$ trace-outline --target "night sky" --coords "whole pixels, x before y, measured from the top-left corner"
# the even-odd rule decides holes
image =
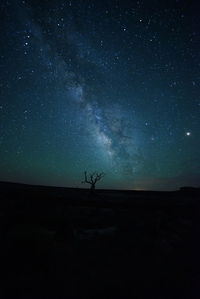
[[[182,186],[200,186],[200,16],[200,8],[199,1],[177,0],[126,1],[104,0],[99,1],[79,0],[57,0],[53,1],[39,0],[0,0],[1,13],[0,24],[1,35],[0,60],[0,180],[46,185],[82,187],[83,171],[102,171],[107,174],[98,185],[100,188],[174,190]]]

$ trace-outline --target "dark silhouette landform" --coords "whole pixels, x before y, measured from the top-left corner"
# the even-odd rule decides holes
[[[200,189],[187,187],[171,192],[104,190],[98,190],[92,195],[89,189],[81,189],[37,186],[0,182],[1,256],[1,278],[0,298],[123,298],[188,298],[199,298],[200,291],[199,276],[199,252],[200,247],[199,236],[200,221],[199,216],[199,209]]]

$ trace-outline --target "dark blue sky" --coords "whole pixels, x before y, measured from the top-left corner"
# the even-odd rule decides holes
[[[172,190],[184,185],[200,186],[200,174],[200,22],[198,1],[167,1],[162,0],[142,1],[102,1],[76,0],[70,1],[4,0],[0,2],[1,12],[0,85],[1,89],[0,104],[0,180],[60,186],[80,186],[84,171],[104,171],[106,175],[98,187],[106,188]]]

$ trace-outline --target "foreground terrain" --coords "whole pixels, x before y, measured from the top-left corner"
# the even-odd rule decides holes
[[[0,183],[0,232],[1,248],[0,263],[1,279],[0,298],[126,298],[200,298],[200,291],[199,254],[200,250],[199,235],[200,222],[199,217],[199,190],[185,190],[174,192],[152,192],[130,191],[99,190],[92,197],[86,189],[76,189],[32,186],[7,183]]]

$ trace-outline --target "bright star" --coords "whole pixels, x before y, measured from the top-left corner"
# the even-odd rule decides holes
[[[186,136],[190,136],[191,134],[191,132],[186,132]]]

